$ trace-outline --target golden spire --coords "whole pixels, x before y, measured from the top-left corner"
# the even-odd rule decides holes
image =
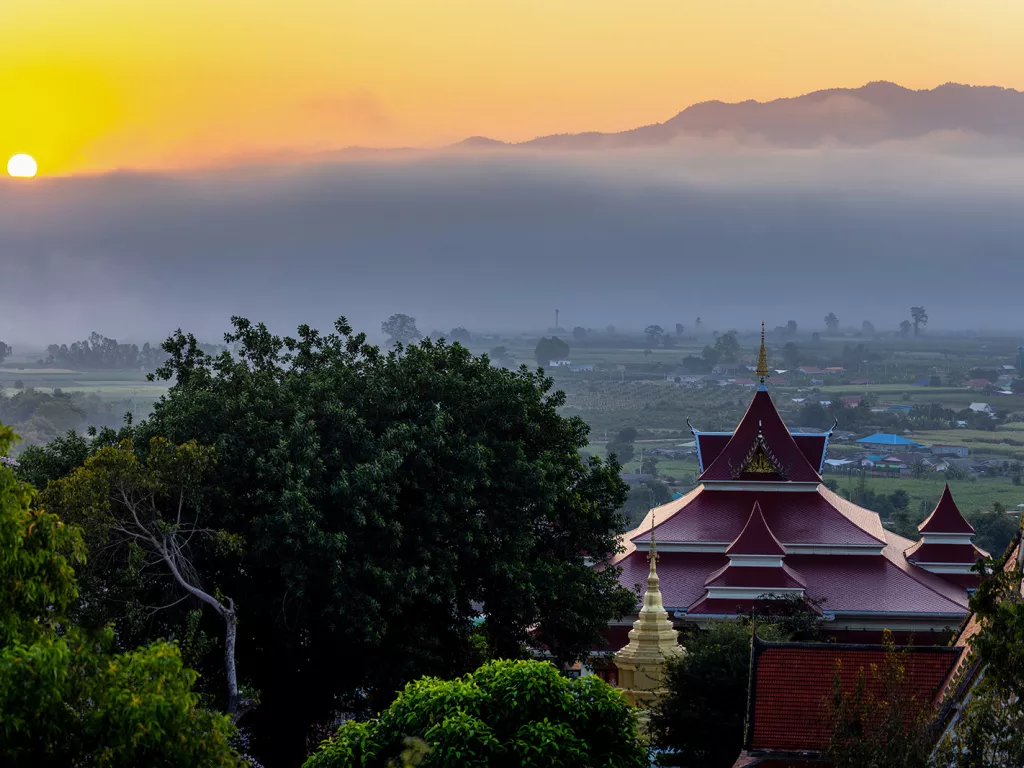
[[[764,322],[762,322],[761,343],[757,364],[756,374],[759,378],[760,384],[764,385],[770,374],[768,366],[768,362],[765,343],[765,329]]]

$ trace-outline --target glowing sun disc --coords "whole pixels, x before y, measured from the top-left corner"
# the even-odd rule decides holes
[[[16,154],[9,159],[7,166],[8,173],[11,177],[26,178],[30,178],[35,176],[37,172],[37,163],[30,155],[24,154]]]

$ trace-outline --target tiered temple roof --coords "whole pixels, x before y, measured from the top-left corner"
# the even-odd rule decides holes
[[[701,621],[730,617],[750,609],[752,592],[761,588],[764,594],[802,594],[822,607],[833,633],[844,639],[856,639],[847,633],[869,633],[879,639],[883,628],[916,635],[916,642],[926,642],[927,632],[945,632],[957,626],[967,613],[970,567],[983,553],[969,542],[973,531],[956,508],[947,489],[931,517],[921,526],[922,542],[917,544],[884,529],[877,513],[857,506],[824,487],[820,473],[831,433],[813,435],[790,432],[775,407],[766,386],[768,371],[763,338],[757,373],[760,384],[743,418],[732,433],[705,433],[693,428],[701,471],[698,486],[684,496],[652,511],[635,529],[622,536],[623,551],[612,562],[622,568],[621,583],[629,588],[645,583],[648,568],[646,558],[655,525],[660,557],[659,567],[664,605],[677,620]]]

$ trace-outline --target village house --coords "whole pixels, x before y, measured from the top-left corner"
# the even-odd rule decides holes
[[[931,454],[938,456],[953,456],[961,458],[965,458],[969,456],[969,447],[961,445],[934,444],[930,446]]]
[[[883,450],[904,449],[918,449],[924,447],[915,441],[900,435],[885,433],[876,433],[869,436],[856,440],[856,443],[867,449],[879,449]]]

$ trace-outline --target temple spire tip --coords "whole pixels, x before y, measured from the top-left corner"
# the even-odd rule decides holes
[[[757,365],[756,374],[759,380],[760,385],[764,386],[770,374],[765,343],[765,326],[762,320],[761,338],[761,342]]]

